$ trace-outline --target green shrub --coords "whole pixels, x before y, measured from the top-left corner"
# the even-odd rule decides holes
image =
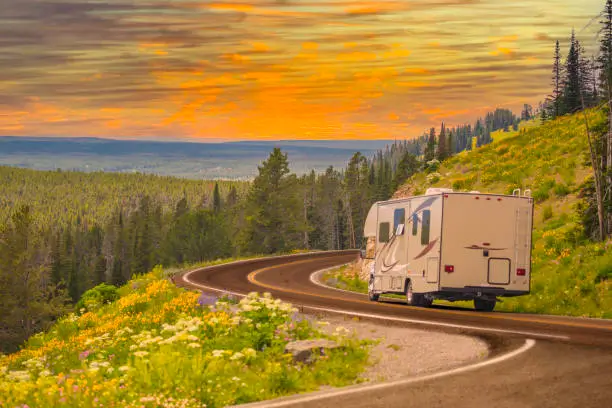
[[[595,279],[595,283],[600,283],[612,279],[612,261],[608,261],[610,262],[604,264],[600,266],[597,272]]]
[[[93,311],[98,309],[105,304],[111,303],[112,302],[119,298],[119,294],[115,286],[103,283],[85,292],[75,307],[78,312],[83,309],[86,311]]]
[[[548,199],[549,198],[549,194],[548,190],[539,189],[535,191],[534,191],[532,195],[533,199],[538,203],[542,202]]]
[[[561,183],[563,184],[556,184],[554,188],[554,192],[556,196],[560,197],[564,197],[568,195],[571,192],[569,187],[565,184]]]
[[[542,215],[543,221],[546,221],[552,218],[553,217],[553,213],[552,206],[548,205],[543,208]]]

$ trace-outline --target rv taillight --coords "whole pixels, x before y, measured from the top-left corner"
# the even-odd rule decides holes
[[[526,269],[522,268],[518,268],[517,271],[517,276],[525,276],[526,274]]]
[[[449,273],[453,273],[454,271],[454,266],[452,265],[445,265],[445,272]]]

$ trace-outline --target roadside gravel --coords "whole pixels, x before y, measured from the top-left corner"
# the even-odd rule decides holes
[[[361,378],[366,382],[391,381],[411,376],[445,370],[486,358],[489,352],[488,344],[480,339],[463,335],[451,334],[399,327],[381,325],[349,317],[327,316],[321,319],[330,324],[321,328],[325,331],[331,333],[340,327],[345,328],[352,332],[359,338],[373,340],[377,343],[371,348],[371,364]]]

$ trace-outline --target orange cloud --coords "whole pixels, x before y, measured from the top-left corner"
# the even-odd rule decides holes
[[[251,42],[250,44],[253,50],[257,52],[266,52],[270,51],[270,47],[266,44],[262,42]]]
[[[396,45],[391,50],[384,53],[383,56],[385,58],[400,58],[407,57],[411,54],[410,50],[403,49]]]
[[[428,74],[429,72],[427,69],[423,68],[408,68],[404,71],[407,73],[420,75],[423,74]]]
[[[215,10],[227,11],[242,12],[248,12],[253,10],[253,5],[249,4],[244,4],[234,3],[236,4],[228,3],[213,3],[208,5],[208,8]]]
[[[238,64],[245,63],[249,61],[249,57],[237,53],[234,53],[230,54],[222,54],[221,58]]]
[[[317,43],[313,42],[306,42],[302,43],[302,48],[305,50],[317,50],[319,46]]]
[[[379,2],[363,2],[358,6],[353,6],[346,9],[346,14],[359,15],[363,15],[376,14],[400,10],[404,10],[408,8],[408,5],[399,3],[394,1],[381,1]]]
[[[497,50],[491,51],[489,54],[493,56],[513,56],[515,53],[515,51],[509,48],[503,47],[498,47]]]
[[[400,81],[395,84],[401,87],[414,88],[421,88],[430,87],[431,85],[430,83],[422,81]]]
[[[340,53],[337,57],[338,60],[348,62],[355,62],[373,60],[377,59],[377,55],[373,53],[369,52],[351,52],[349,53]]]

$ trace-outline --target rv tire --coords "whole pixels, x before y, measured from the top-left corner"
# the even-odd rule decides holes
[[[481,311],[487,312],[491,312],[495,309],[496,301],[494,300],[485,299],[479,298],[475,298],[474,301],[474,306],[476,310]]]
[[[413,292],[412,285],[410,280],[409,279],[406,283],[406,287],[405,292],[407,304],[413,306],[422,306],[424,297],[420,294],[416,294]]]

